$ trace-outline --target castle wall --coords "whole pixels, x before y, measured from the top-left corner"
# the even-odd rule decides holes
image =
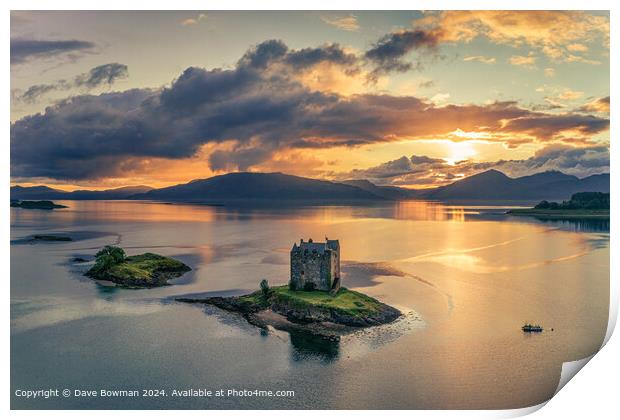
[[[339,289],[340,281],[340,266],[339,245],[338,240],[328,241],[324,244],[320,244],[314,243],[310,240],[307,244],[301,241],[299,247],[294,245],[290,254],[291,266],[291,275],[289,283],[290,287],[294,290],[304,290],[311,284],[313,289],[327,291],[331,291],[336,284]]]
[[[293,288],[297,290],[303,290],[307,283],[314,283],[314,288],[319,290],[329,291],[333,283],[335,276],[337,260],[337,253],[328,251],[322,253],[316,252],[298,250],[291,253],[291,278],[290,283]]]

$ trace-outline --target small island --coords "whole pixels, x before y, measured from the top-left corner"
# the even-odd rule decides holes
[[[95,264],[84,274],[96,280],[108,281],[120,286],[131,288],[150,288],[168,285],[168,280],[178,277],[192,269],[180,261],[153,253],[148,253],[132,256],[127,256],[122,248],[114,246],[107,246],[97,252]]]
[[[12,207],[28,209],[52,210],[54,209],[67,208],[67,206],[61,205],[48,200],[33,201],[21,200],[15,200],[10,202],[10,206]]]
[[[262,328],[272,327],[287,331],[304,332],[333,341],[338,341],[341,335],[349,333],[361,328],[386,324],[396,320],[402,315],[400,311],[367,295],[341,287],[340,280],[340,246],[337,240],[326,239],[326,243],[307,242],[301,241],[299,246],[294,244],[291,254],[291,278],[288,285],[269,287],[268,281],[264,278],[260,283],[260,290],[247,295],[228,297],[176,298],[179,302],[208,304],[232,312],[239,313],[250,323]]]
[[[70,237],[65,235],[49,234],[38,234],[32,236],[31,241],[57,242],[69,242],[74,240]]]
[[[592,192],[581,192],[572,195],[570,200],[560,203],[543,200],[533,208],[529,209],[513,209],[508,211],[507,214],[518,216],[534,216],[542,218],[577,219],[609,219],[610,197],[610,193]]]

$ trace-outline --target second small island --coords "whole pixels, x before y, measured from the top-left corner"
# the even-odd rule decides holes
[[[180,261],[153,253],[147,253],[131,256],[127,256],[122,248],[114,246],[106,246],[97,253],[95,264],[84,274],[96,280],[108,281],[120,286],[131,288],[150,288],[168,285],[168,280],[178,277],[192,269]]]

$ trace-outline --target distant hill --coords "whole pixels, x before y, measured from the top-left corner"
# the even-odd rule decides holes
[[[188,183],[154,190],[133,196],[136,199],[164,200],[177,201],[211,202],[231,200],[292,200],[325,201],[376,200],[381,200],[385,198],[355,186],[277,173],[229,173],[229,174],[203,179],[195,180]]]
[[[10,187],[10,200],[21,200],[40,199],[55,198],[56,195],[60,193],[64,193],[64,191],[59,190],[44,186],[23,187],[18,185]]]
[[[378,186],[367,180],[363,179],[361,180],[349,180],[341,181],[341,183],[354,186],[386,199],[393,200],[404,200],[416,198],[419,194],[416,190],[412,190],[391,186]]]
[[[98,191],[90,190],[78,190],[70,192],[43,186],[24,187],[17,185],[10,188],[10,196],[11,200],[37,200],[46,199],[50,200],[54,199],[59,200],[109,200],[126,199],[136,194],[147,192],[153,188],[145,186],[131,186]]]
[[[609,192],[610,179],[608,174],[594,175],[581,179],[574,176],[555,171],[544,172],[525,177],[511,178],[496,170],[489,170],[455,182],[451,184],[422,192],[420,198],[439,200],[559,200],[568,199],[572,194],[583,191],[592,191]]]
[[[609,192],[610,179],[608,174],[593,175],[582,179],[556,171],[544,172],[524,177],[512,178],[496,170],[489,170],[441,187],[422,190],[412,190],[390,186],[378,186],[367,180],[349,180],[341,182],[332,182],[277,173],[231,173],[155,190],[145,186],[126,187],[101,191],[80,190],[68,192],[43,186],[27,187],[11,186],[11,200],[105,200],[130,199],[217,203],[229,200],[289,200],[327,202],[339,202],[357,200],[397,200],[422,199],[444,201],[460,201],[554,200],[559,201],[566,200],[575,193],[585,191]]]

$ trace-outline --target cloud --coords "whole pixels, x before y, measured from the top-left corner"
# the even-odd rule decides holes
[[[76,86],[85,86],[89,88],[93,88],[105,84],[110,85],[119,79],[123,79],[128,77],[128,66],[120,63],[109,63],[92,68],[87,74],[84,74],[77,77],[74,82]]]
[[[479,162],[466,160],[450,164],[445,160],[423,156],[402,157],[365,169],[355,169],[350,172],[331,174],[332,178],[337,180],[354,179],[366,179],[378,185],[433,186],[444,185],[468,176],[491,169],[497,169],[512,177],[519,177],[547,171],[559,171],[580,177],[609,172],[610,166],[609,148],[604,146],[576,147],[565,145],[549,145],[539,150],[531,158],[515,160],[500,160],[492,162]]]
[[[578,109],[583,112],[592,112],[605,113],[609,114],[610,110],[610,98],[608,95],[607,97],[599,98],[591,101],[583,105],[583,106]]]
[[[72,53],[77,53],[95,49],[95,44],[91,42],[76,40],[37,40],[17,38],[12,38],[10,50],[11,54],[11,64],[20,64],[33,59],[46,58]]]
[[[39,84],[31,86],[21,95],[16,95],[15,99],[20,100],[26,103],[34,103],[43,96],[54,91],[66,91],[75,88],[82,88],[90,90],[103,85],[111,86],[115,81],[128,77],[128,66],[118,63],[109,63],[92,68],[89,72],[78,75],[72,81],[61,80],[48,84]]]
[[[324,16],[320,19],[327,24],[338,28],[347,31],[356,31],[360,29],[360,27],[356,16],[352,15],[342,17],[332,17],[334,18]]]
[[[450,97],[450,93],[441,93],[441,92],[436,94],[432,97],[430,99],[431,102],[437,104],[441,104],[447,102]]]
[[[576,176],[581,177],[602,173],[608,173],[610,169],[610,161],[609,146],[603,146],[573,147],[566,145],[556,144],[547,146],[539,150],[531,158],[520,160],[502,160],[495,162],[493,168],[500,170],[514,177],[530,175],[535,173],[547,171],[559,171]]]
[[[181,25],[184,26],[190,26],[195,25],[202,21],[207,19],[207,14],[205,13],[200,13],[197,17],[193,18],[188,18],[181,21]]]
[[[545,68],[544,71],[544,75],[547,77],[554,77],[556,73],[555,69],[553,68]]]
[[[423,98],[382,94],[358,94],[347,96],[309,88],[296,77],[298,73],[326,62],[347,66],[350,62],[345,51],[334,45],[293,51],[280,41],[267,41],[248,50],[232,69],[187,68],[168,86],[158,90],[134,89],[122,92],[75,96],[49,107],[42,113],[25,117],[11,124],[11,171],[13,177],[44,177],[62,180],[88,180],[117,176],[123,173],[125,166],[139,159],[159,158],[177,160],[193,157],[208,144],[211,152],[207,162],[213,170],[247,169],[266,162],[278,152],[308,149],[326,149],[339,146],[350,147],[389,142],[448,136],[459,128],[464,132],[486,132],[486,141],[498,141],[508,145],[532,142],[566,141],[567,132],[575,142],[584,142],[591,136],[608,129],[609,122],[607,118],[570,113],[548,114],[522,108],[515,102],[498,102],[482,105],[471,104],[438,106]]]
[[[578,62],[591,65],[600,65],[602,62],[598,60],[588,59],[581,56],[577,56],[572,54],[569,54],[566,58],[567,63],[568,62]]]
[[[567,44],[567,49],[572,52],[584,52],[588,51],[588,47],[587,46],[580,43],[573,43],[568,45]]]
[[[561,100],[569,101],[577,99],[583,96],[583,92],[578,91],[574,91],[570,89],[565,89],[557,98]]]
[[[609,121],[592,116],[586,116],[578,114],[540,114],[517,118],[506,122],[501,131],[516,133],[528,134],[540,140],[550,140],[557,136],[558,133],[567,132],[575,132],[583,137],[587,137],[606,130],[609,128]]]
[[[418,86],[423,89],[427,89],[435,87],[435,81],[431,80],[425,80],[427,81],[420,82]]]
[[[401,30],[387,35],[382,38],[369,49],[365,54],[365,58],[375,66],[372,74],[376,77],[381,74],[385,74],[393,71],[400,72],[404,72],[413,68],[414,64],[408,61],[404,61],[404,57],[411,52],[415,50],[426,52],[432,50],[437,46],[439,39],[437,34],[429,31],[421,30]]]
[[[356,68],[358,60],[354,54],[345,52],[345,50],[338,44],[329,44],[318,48],[306,48],[290,52],[285,60],[286,63],[291,65],[296,69],[302,69],[310,67],[320,63],[327,62],[347,67],[353,70]]]
[[[553,60],[566,61],[574,51],[584,52],[586,44],[598,43],[605,48],[609,48],[609,17],[580,11],[497,11],[445,11],[426,14],[423,18],[413,21],[414,26],[431,30],[440,35],[441,42],[470,42],[479,37],[485,37],[494,43],[518,47],[527,46],[543,53]]]
[[[15,98],[26,103],[34,103],[41,97],[53,91],[60,90],[64,90],[70,88],[66,81],[61,80],[53,84],[39,84],[31,86],[22,94]]]
[[[463,61],[467,62],[472,61],[477,61],[486,64],[495,64],[496,62],[496,58],[492,57],[488,57],[480,55],[476,55],[478,56],[470,56],[464,57]]]
[[[526,56],[515,55],[510,57],[508,61],[509,61],[509,63],[513,65],[526,67],[533,68],[536,62],[537,58],[531,53]]]

